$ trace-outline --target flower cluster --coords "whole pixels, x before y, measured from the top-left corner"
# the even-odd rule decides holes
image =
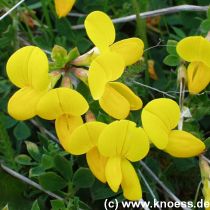
[[[189,92],[192,94],[196,94],[200,92],[204,89],[206,88],[210,81],[210,41],[206,39],[201,36],[191,36],[183,39],[177,44],[177,52],[181,58],[188,62],[189,62],[189,64],[187,70],[187,80]]]
[[[85,21],[85,27],[90,40],[95,44],[95,50],[92,52],[97,52],[92,58],[89,65],[88,76],[88,85],[92,96],[94,100],[98,100],[101,107],[107,114],[117,119],[109,124],[95,121],[84,123],[82,116],[90,109],[87,100],[78,92],[68,87],[62,87],[54,88],[56,81],[50,81],[49,72],[48,58],[41,49],[33,46],[28,46],[20,49],[13,54],[8,61],[7,66],[7,73],[9,78],[13,84],[20,88],[10,99],[8,105],[8,111],[11,116],[18,120],[27,120],[37,115],[42,118],[48,120],[55,120],[55,126],[56,132],[61,144],[66,151],[74,155],[79,155],[86,154],[86,158],[90,169],[97,179],[104,183],[107,183],[114,192],[117,192],[121,186],[125,198],[132,200],[139,200],[142,196],[142,192],[138,177],[132,163],[140,160],[147,156],[151,144],[175,157],[192,157],[200,154],[205,150],[205,146],[203,142],[191,134],[185,131],[175,130],[180,119],[180,109],[176,102],[170,99],[161,98],[150,101],[143,109],[141,115],[142,127],[137,127],[135,123],[129,120],[126,120],[131,110],[137,110],[141,109],[143,105],[142,101],[131,89],[121,82],[117,81],[126,70],[126,66],[133,64],[140,60],[143,54],[144,44],[140,39],[136,38],[127,39],[114,43],[115,37],[115,32],[113,24],[108,16],[102,12],[96,11],[88,15]],[[183,58],[190,62],[189,73],[201,65],[210,66],[208,56],[205,57],[201,50],[199,50],[200,55],[189,53],[184,39],[177,47],[177,50]],[[189,85],[194,84],[195,77]],[[201,37],[196,39],[203,40]]]

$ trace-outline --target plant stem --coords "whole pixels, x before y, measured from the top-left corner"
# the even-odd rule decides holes
[[[63,198],[59,196],[54,193],[44,189],[43,187],[35,182],[24,176],[20,174],[6,166],[2,164],[1,165],[2,169],[14,177],[15,177],[24,182],[40,190],[41,191],[45,192],[45,193],[54,198],[60,200],[64,200]]]
[[[140,13],[145,11],[147,6],[147,0],[141,1],[140,4],[141,6],[139,7],[137,0],[132,0],[132,3],[134,11],[136,16],[136,20],[137,26],[136,28],[137,32],[137,37],[138,35],[140,39],[141,38],[144,43],[145,50],[146,49],[148,48],[148,44],[146,30],[146,20],[145,20],[140,17]],[[149,84],[149,75],[147,62],[148,60],[148,53],[147,50],[144,54],[144,58],[146,66],[145,75],[145,84]]]

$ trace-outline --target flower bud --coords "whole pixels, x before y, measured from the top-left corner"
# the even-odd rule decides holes
[[[78,66],[89,66],[92,61],[99,55],[99,49],[95,47],[86,53],[80,56],[74,60],[72,62],[73,65]]]

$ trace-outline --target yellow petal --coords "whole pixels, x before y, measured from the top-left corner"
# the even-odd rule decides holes
[[[115,29],[113,24],[110,18],[105,13],[98,11],[94,11],[87,16],[85,20],[85,28],[88,36],[93,43],[102,51],[107,50],[109,46],[110,45],[114,42],[115,38]]]
[[[117,119],[125,119],[128,115],[130,111],[130,105],[127,99],[119,93],[113,88],[109,85],[107,83],[103,96],[99,99],[99,103],[102,109],[108,114],[113,117]]]
[[[188,85],[188,89],[191,94],[197,94],[206,88],[209,83],[210,79],[210,67],[206,66],[204,63],[198,62],[193,62],[189,64],[187,71]]]
[[[177,44],[177,46],[176,50],[180,57],[189,62],[193,62],[195,61],[199,62],[200,61],[206,63],[204,64],[210,67],[210,42],[206,39],[201,36],[191,36],[183,39]]]
[[[28,86],[32,87],[37,90],[44,90],[49,86],[48,67],[48,61],[47,57],[43,51],[40,48],[32,46],[28,46],[20,49],[15,52],[9,59],[6,67],[8,76],[12,83],[13,83],[18,87],[24,87]]]
[[[55,4],[55,6],[56,12],[59,17],[65,17],[71,10],[75,2],[75,0],[54,0]]]
[[[141,99],[136,95],[135,94],[132,90],[122,83],[118,82],[110,82],[109,85],[113,88],[119,93],[127,99],[127,100],[130,104],[130,110],[137,110],[141,109],[143,104]]]
[[[125,62],[126,66],[132,65],[133,64],[140,60],[143,54],[144,46],[144,44],[141,39],[137,38],[129,38],[117,42],[110,46],[110,49],[115,52],[119,53],[123,58]]]
[[[92,61],[89,70],[88,81],[91,93],[94,99],[97,100],[103,95],[106,83],[109,81],[112,81],[117,79],[121,76],[123,72],[125,67],[125,63],[124,62],[120,55],[116,53],[108,52],[98,56],[97,58]]]
[[[160,149],[164,149],[168,143],[168,136],[170,131],[163,122],[162,120],[155,115],[148,111],[144,109],[143,110],[141,116],[142,123],[143,127],[149,138],[155,146],[159,148]]]
[[[70,137],[72,133],[75,129],[83,124],[83,121],[81,117],[79,116],[72,116],[65,114],[63,114],[56,119],[55,124],[56,132],[58,137],[61,144],[64,148],[67,151],[69,145]]]
[[[17,120],[26,120],[31,118],[35,116],[36,114],[36,107],[40,99],[45,93],[46,92],[40,91],[36,91],[31,88],[23,88],[14,93],[14,94],[10,99],[8,103],[8,112],[11,116]]]
[[[205,144],[200,140],[191,134],[187,132],[178,130],[173,130],[169,135],[169,141],[167,146],[165,149],[166,152],[175,157],[184,158],[186,158],[196,156],[202,153],[205,149]]]
[[[105,174],[107,182],[112,190],[115,192],[117,192],[121,183],[122,179],[121,162],[121,158],[119,157],[112,157],[108,159],[105,170]]]
[[[66,150],[72,154],[76,155],[80,155],[86,153],[98,144],[98,140],[99,136],[102,131],[106,126],[106,124],[99,122],[88,122],[90,123],[86,123],[75,129],[71,135],[69,142],[66,148]]]
[[[142,128],[138,128],[131,126],[129,126],[127,132],[127,136],[125,137],[122,153],[127,159],[134,162],[142,159],[148,154],[149,150],[149,141],[148,137],[145,132]]]
[[[120,121],[115,121],[109,124],[102,132],[99,138],[98,144],[98,148],[101,154],[107,157],[120,156],[121,156],[122,151],[125,139],[127,135],[127,129],[135,127],[135,123],[131,121],[126,120],[122,120]]]
[[[42,97],[37,107],[37,114],[41,117],[45,119],[50,120],[57,119],[60,115],[67,114],[71,115],[72,116],[79,116],[83,114],[87,111],[89,107],[88,104],[82,95],[76,91],[73,90],[68,88],[57,88],[52,90],[51,90],[46,94]]]
[[[147,137],[145,133],[142,128],[136,128],[136,124],[134,122],[126,120],[122,120],[120,121],[115,121],[109,124],[102,132],[99,138],[98,147],[100,153],[106,157],[120,156],[125,157],[132,161],[137,161],[143,158],[148,153],[149,149],[149,142]]]
[[[88,165],[90,169],[94,175],[97,179],[104,183],[106,183],[105,171],[105,167],[107,162],[107,158],[106,158],[100,154],[97,148],[98,147],[94,147],[94,148],[87,152],[86,157]]]
[[[177,103],[174,101],[170,99],[164,98],[158,98],[160,99],[155,99],[148,103],[144,108],[144,110],[146,110],[160,119],[165,125],[168,129],[172,129],[176,127],[179,121],[180,117],[180,109]]]
[[[88,83],[90,90],[92,96],[94,100],[98,100],[103,94],[105,89],[106,83],[107,85],[108,80],[107,76],[104,70],[97,62],[93,61],[90,66],[88,76]]]
[[[89,70],[88,81],[91,93],[94,99],[97,100],[103,95],[106,83],[109,81],[115,80],[119,78],[122,74],[124,70],[125,66],[123,59],[117,54],[115,53],[108,52],[99,56],[91,62],[91,64]]]
[[[121,161],[122,175],[122,181],[121,185],[123,190],[123,196],[129,200],[140,200],[142,197],[142,190],[140,184],[139,179],[135,171],[135,170],[131,164],[128,160],[125,159]]]

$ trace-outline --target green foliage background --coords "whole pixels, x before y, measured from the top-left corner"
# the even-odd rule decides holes
[[[69,51],[77,46],[81,54],[93,47],[84,30],[74,30],[70,27],[84,22],[84,17],[76,17],[70,16],[60,19],[56,17],[53,0],[27,0],[24,4],[0,22],[0,142],[0,160],[6,165],[38,183],[47,190],[51,191],[64,198],[65,201],[56,200],[44,193],[22,182],[8,174],[0,167],[0,209],[8,204],[10,210],[28,210],[51,209],[55,210],[76,209],[103,209],[103,204],[105,197],[110,199],[117,198],[120,202],[123,198],[121,192],[115,193],[95,179],[88,168],[84,157],[73,157],[68,154],[52,139],[43,132],[43,127],[55,135],[53,123],[36,118],[35,120],[40,126],[35,126],[32,121],[18,122],[11,118],[7,113],[7,101],[16,89],[8,80],[5,69],[6,63],[9,57],[13,52],[21,47],[29,44],[38,46],[47,51],[51,51],[55,44],[62,46]],[[155,60],[155,69],[159,79],[155,81],[153,80],[145,81],[145,66],[137,64],[129,68],[123,76],[121,80],[131,87],[143,100],[145,105],[151,99],[164,96],[163,94],[141,86],[133,81],[141,82],[170,94],[178,101],[177,74],[176,66],[180,61],[172,48],[165,47],[175,42],[168,42],[168,40],[178,41],[186,36],[200,34],[205,35],[210,28],[210,24],[205,12],[180,12],[170,15],[161,16],[158,24],[152,27],[148,23],[146,28],[148,43],[148,48],[156,45],[161,40],[160,45],[147,51],[148,58]],[[201,178],[197,158],[181,159],[174,158],[152,147],[148,158],[144,160],[153,171],[182,201],[194,200],[197,188]],[[196,96],[187,96],[184,106],[189,107],[193,117],[186,120],[183,128],[204,140],[209,144],[210,116],[210,102],[208,93],[209,87],[204,93]],[[114,18],[126,16],[134,13],[131,1],[124,0],[120,1],[114,0],[78,0],[72,12],[86,14],[95,10],[102,10]],[[153,0],[138,1],[140,6],[146,11],[183,4],[208,5],[210,0],[163,0],[159,1]],[[113,120],[100,110],[97,103],[93,102],[87,87],[81,82],[77,88],[91,104],[91,108],[99,121],[109,122]],[[124,23],[116,24],[117,40],[138,35],[135,21]],[[140,168],[145,178],[151,187],[158,200],[169,200],[168,196],[137,163],[135,168]],[[12,0],[0,0],[1,15],[18,1]],[[151,194],[141,180],[145,200],[152,200]],[[129,118],[140,124],[140,111],[131,114]],[[36,26],[32,27],[25,22],[23,17],[30,17]],[[201,189],[197,198],[202,198]]]

